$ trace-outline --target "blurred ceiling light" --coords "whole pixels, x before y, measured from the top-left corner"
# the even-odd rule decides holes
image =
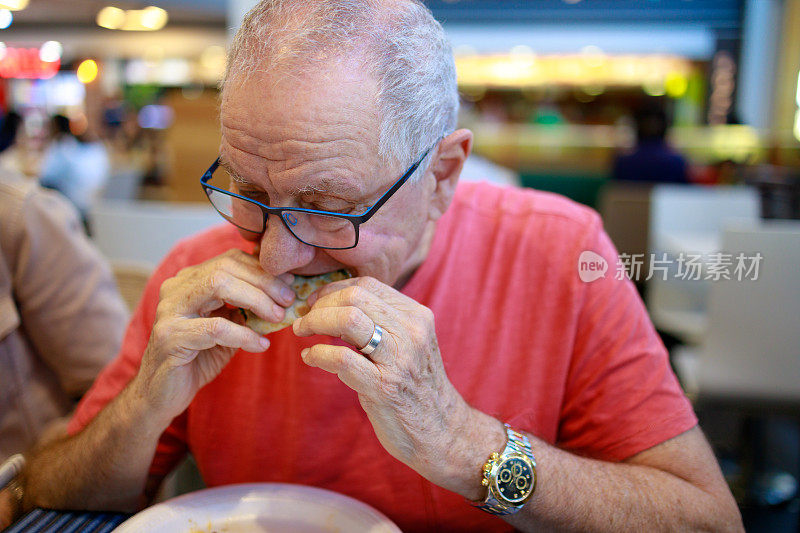
[[[87,59],[80,63],[76,72],[78,79],[81,83],[87,84],[90,83],[96,79],[98,72],[98,66],[96,62],[91,59]]]
[[[580,2],[582,0],[563,0],[565,3],[570,4],[576,4]]]
[[[168,14],[165,10],[155,6],[149,6],[139,11],[140,15],[140,22],[141,26],[148,30],[153,31],[158,30],[164,27],[168,20]]]
[[[23,10],[28,6],[29,0],[4,0],[0,2],[0,8],[14,11]]]
[[[664,83],[666,92],[667,95],[675,99],[683,97],[686,93],[688,88],[688,79],[682,74],[675,72],[670,72],[667,76]]]
[[[6,29],[12,24],[13,20],[13,16],[11,12],[7,9],[0,9],[0,29]]]
[[[100,10],[97,15],[96,21],[99,26],[109,29],[120,29],[125,22],[126,15],[124,10],[113,6],[109,6]]]
[[[153,31],[158,30],[164,27],[168,20],[168,14],[165,10],[155,6],[149,6],[140,10],[123,10],[119,8],[109,6],[99,10],[96,21],[99,26],[109,29],[117,29],[129,31]]]
[[[40,47],[39,56],[42,62],[55,62],[60,60],[62,55],[63,49],[62,45],[57,41],[47,41]]]

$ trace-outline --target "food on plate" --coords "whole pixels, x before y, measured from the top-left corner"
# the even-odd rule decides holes
[[[306,301],[312,292],[332,282],[351,278],[350,274],[345,269],[311,277],[296,275],[291,287],[296,294],[296,299],[286,310],[285,318],[280,322],[276,323],[267,321],[259,317],[249,310],[241,309],[245,319],[247,327],[262,335],[266,335],[288,327],[298,318],[307,314],[310,308]]]

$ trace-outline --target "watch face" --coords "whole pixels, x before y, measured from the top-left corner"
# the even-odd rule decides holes
[[[496,481],[497,488],[501,497],[511,503],[518,503],[525,500],[531,493],[535,483],[535,473],[529,463],[518,457],[512,457],[502,462],[497,470]]]

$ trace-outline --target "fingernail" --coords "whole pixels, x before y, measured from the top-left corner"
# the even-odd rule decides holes
[[[290,273],[286,273],[282,274],[277,278],[288,284],[291,284],[294,280],[294,275]]]
[[[306,357],[310,349],[308,348],[306,348],[302,350],[300,354],[302,359],[305,360]]]
[[[281,289],[280,294],[282,298],[285,302],[290,303],[295,295],[295,294],[290,288],[286,287]]]
[[[270,344],[270,342],[266,337],[262,337],[259,339],[259,343],[262,347],[264,349],[268,348]]]

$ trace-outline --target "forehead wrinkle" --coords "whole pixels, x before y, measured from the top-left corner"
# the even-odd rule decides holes
[[[315,154],[340,154],[351,150],[355,152],[377,153],[377,139],[372,142],[371,137],[375,134],[359,123],[344,123],[340,121],[334,124],[320,123],[319,117],[315,120],[303,120],[293,119],[291,123],[259,121],[255,128],[251,117],[231,116],[222,115],[221,125],[223,137],[227,137],[230,143],[238,145],[246,151],[269,160],[287,159],[290,155]],[[298,132],[302,136],[287,138],[283,136],[290,126],[296,136]]]
[[[305,165],[313,165],[336,159],[353,160],[360,161],[367,160],[374,151],[366,140],[358,138],[321,138],[317,135],[312,138],[301,139],[297,138],[284,138],[271,140],[265,135],[255,136],[234,125],[223,124],[223,140],[228,139],[225,143],[236,150],[265,160],[273,164],[278,171],[290,171]],[[334,135],[342,132],[329,132]],[[348,130],[348,134],[352,134],[352,130]]]
[[[291,169],[282,169],[284,173],[297,175],[289,179],[313,178],[315,183],[286,189],[285,194],[296,197],[301,195],[322,194],[346,200],[357,200],[361,191],[359,182],[345,181],[340,178],[322,175],[314,172],[306,173],[301,172],[298,166]],[[253,186],[259,185],[239,175],[232,167],[225,152],[221,151],[219,166],[225,169],[235,182]],[[344,175],[353,173],[344,167],[333,167],[325,171]],[[233,146],[228,145],[232,148],[252,156],[264,158]],[[266,175],[278,176],[281,171],[271,171],[267,170]],[[277,161],[266,160],[273,164]]]

